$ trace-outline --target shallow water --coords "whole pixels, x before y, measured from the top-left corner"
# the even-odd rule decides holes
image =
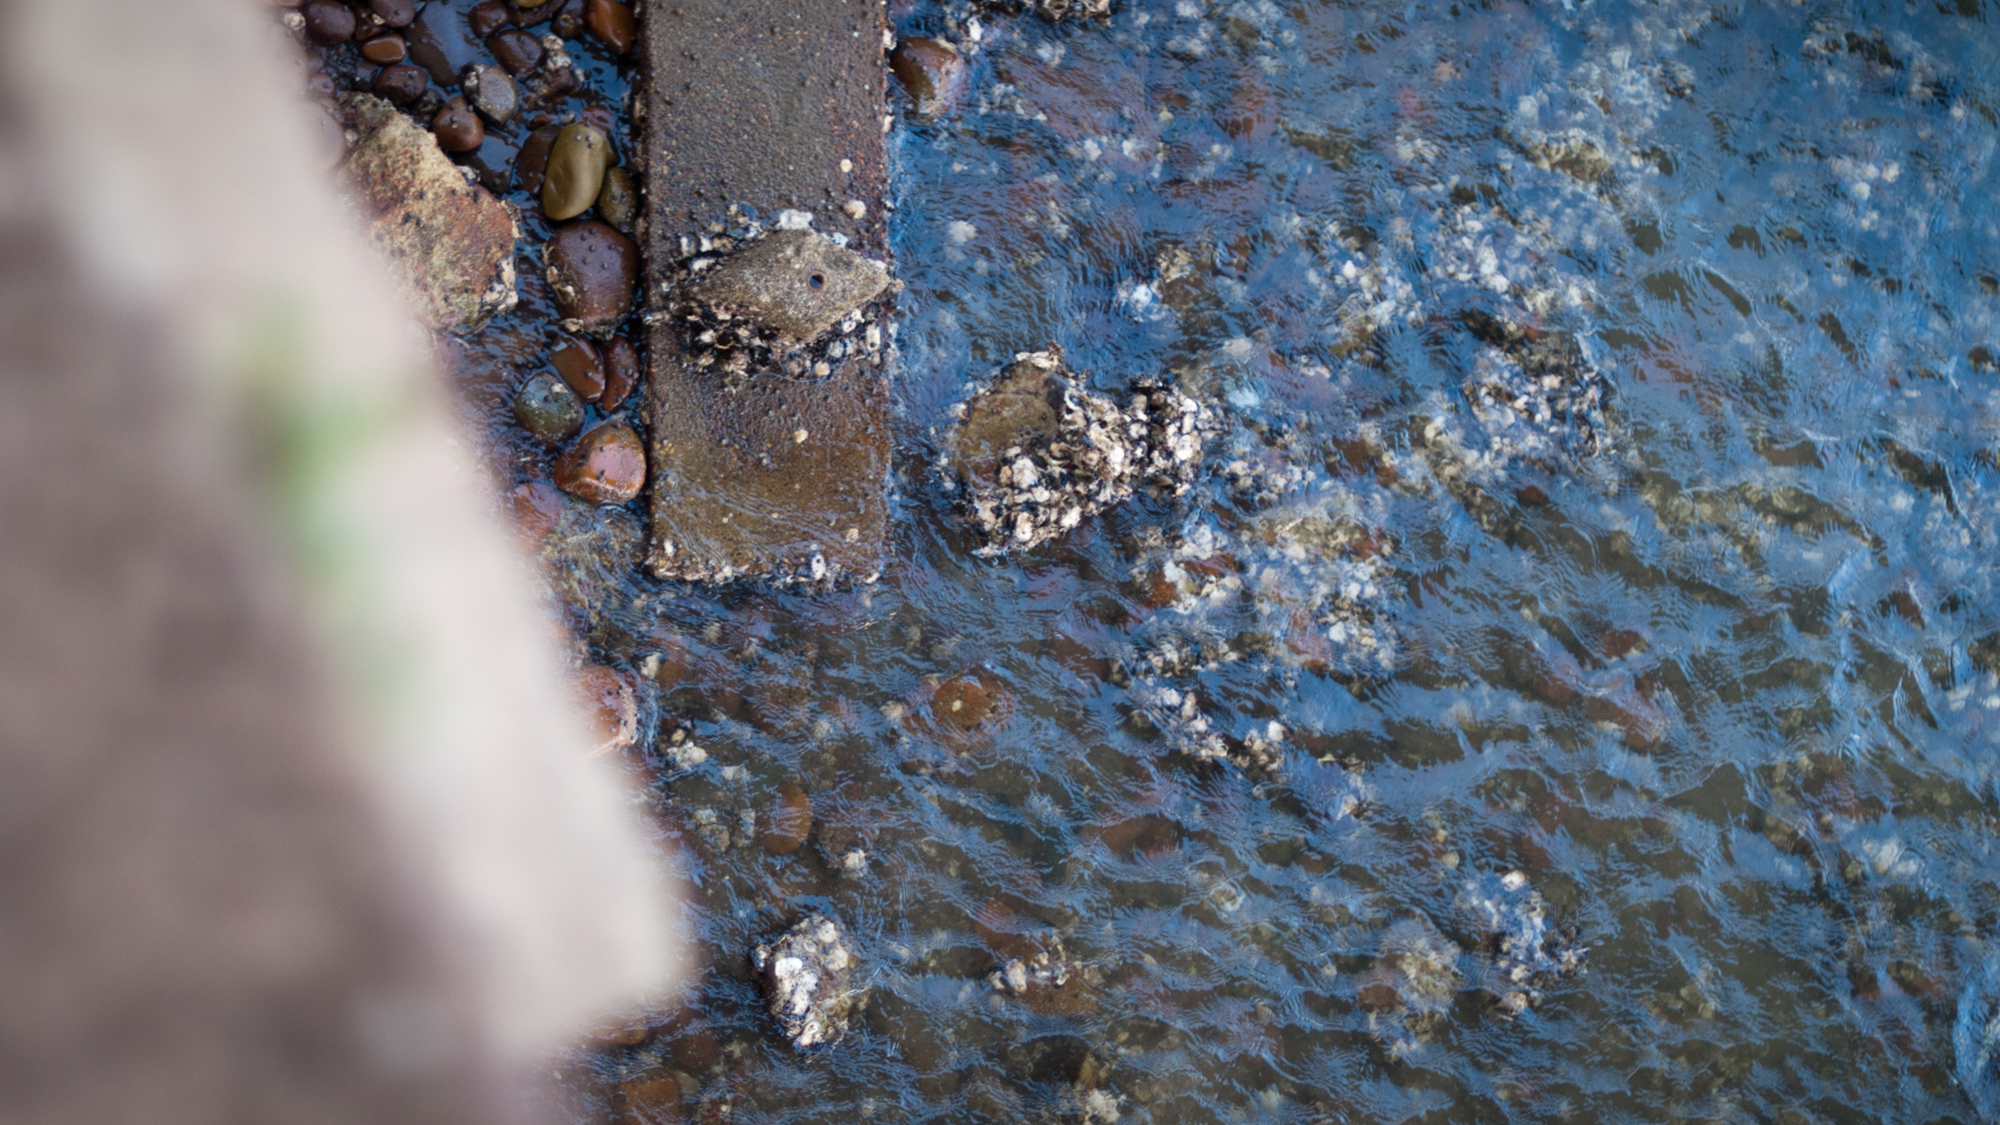
[[[695,889],[689,923],[707,963],[645,1041],[572,1059],[579,1116],[603,1113],[618,1082],[684,1074],[691,1116],[742,1122],[985,1120],[1973,1120],[1953,1020],[1982,1035],[1989,939],[2000,916],[1994,740],[2000,736],[2000,612],[1992,608],[2000,252],[1994,220],[1996,38],[1981,5],[1303,4],[1122,1],[1108,27],[984,15],[965,103],[937,122],[904,118],[895,133],[901,331],[895,560],[877,585],[836,593],[705,592],[558,565],[569,617],[600,660],[663,669],[646,701],[658,822]],[[1024,558],[978,561],[931,468],[950,404],[1012,353],[1054,342],[1106,393],[1161,373],[1226,413],[1203,484],[1182,503],[1137,501]],[[800,1055],[776,1038],[744,960],[750,944],[819,909],[854,932],[874,1000],[847,1040]],[[1603,382],[1597,413],[1515,418],[1467,388],[1539,348]],[[1582,952],[1582,970],[1509,981],[1483,903],[1539,942],[1521,902],[1545,899],[1548,955]],[[1021,1001],[985,981],[1002,962],[1059,941],[1071,983]],[[811,794],[815,836],[795,854],[770,855],[756,834],[787,783]],[[974,46],[963,9],[918,4],[898,27]],[[1189,695],[1223,743],[1215,760],[1174,716]],[[708,752],[692,769],[669,764],[676,729]],[[504,357],[505,323],[474,354]]]

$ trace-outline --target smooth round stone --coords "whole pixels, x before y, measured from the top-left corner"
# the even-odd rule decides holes
[[[484,141],[484,128],[477,115],[462,97],[452,97],[433,119],[432,130],[440,147],[447,153],[462,153],[477,149]]]
[[[408,56],[406,41],[399,35],[387,34],[369,40],[361,46],[360,53],[365,60],[378,66],[387,66],[402,63]]]
[[[559,222],[579,216],[593,205],[602,189],[611,157],[611,146],[608,136],[596,126],[579,122],[566,125],[560,130],[551,149],[540,199],[544,213],[551,221]]]
[[[556,485],[569,494],[590,503],[603,504],[624,504],[637,497],[643,489],[646,473],[644,449],[638,434],[626,423],[613,421],[602,423],[584,434],[556,463],[553,474]]]
[[[622,166],[608,168],[604,174],[603,185],[595,201],[599,215],[607,222],[621,230],[629,233],[637,214],[639,202],[637,192],[630,173]]]
[[[544,183],[549,155],[561,126],[552,124],[535,128],[522,143],[517,153],[515,169],[515,182],[517,188],[532,195],[538,195]]]
[[[519,107],[520,99],[518,90],[511,76],[501,67],[489,63],[468,68],[462,84],[477,110],[496,123],[503,124],[512,118]]]
[[[550,352],[550,361],[566,384],[585,402],[598,403],[606,390],[605,365],[599,351],[590,341],[571,336],[563,336]]]
[[[384,67],[375,76],[372,85],[373,92],[396,105],[407,106],[415,102],[424,92],[428,85],[428,74],[421,67],[404,63]]]
[[[518,76],[532,70],[541,63],[545,53],[544,47],[534,35],[517,28],[505,28],[486,37],[486,44],[496,60],[512,74]]]
[[[640,376],[640,360],[636,347],[625,336],[615,336],[599,348],[604,360],[605,388],[598,404],[607,413],[617,410],[637,386]]]
[[[515,395],[512,406],[515,417],[528,431],[545,444],[555,445],[576,434],[581,428],[584,418],[584,406],[573,391],[557,376],[548,372],[541,372],[530,378]]]
[[[406,27],[415,20],[417,6],[416,0],[370,0],[369,8],[386,25],[393,28]]]
[[[311,0],[302,10],[308,35],[318,44],[329,46],[345,42],[353,36],[357,26],[357,20],[353,11],[337,0]]]
[[[615,53],[622,54],[629,52],[636,37],[636,21],[631,7],[620,0],[585,0],[584,20],[588,30]]]
[[[474,36],[483,39],[507,25],[509,18],[508,10],[503,0],[481,0],[469,9],[466,17],[468,27]]]
[[[562,317],[578,321],[586,331],[610,327],[625,315],[631,305],[638,274],[639,256],[635,243],[609,225],[595,220],[579,220],[559,226],[544,248],[546,275],[556,307]]]

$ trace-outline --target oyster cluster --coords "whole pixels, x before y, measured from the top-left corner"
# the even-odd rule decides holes
[[[1494,958],[1495,989],[1503,1007],[1515,1014],[1539,1005],[1547,987],[1582,970],[1586,951],[1578,942],[1574,928],[1550,925],[1547,904],[1519,870],[1499,877],[1479,880],[1467,887],[1461,899],[1476,928],[1484,935]]]
[[[757,944],[750,957],[767,998],[769,1012],[795,1047],[804,1048],[829,1042],[847,1030],[849,1018],[866,1005],[866,990],[855,986],[853,978],[858,964],[837,921],[823,914],[809,915],[772,942]]]
[[[1061,349],[1053,345],[1046,351],[1021,353],[953,409],[956,421],[945,440],[940,468],[947,490],[958,492],[960,507],[985,540],[975,553],[986,556],[1032,548],[1075,528],[1083,518],[1126,500],[1143,486],[1156,496],[1181,496],[1190,486],[1200,465],[1205,437],[1216,428],[1212,410],[1196,400],[1158,383],[1140,382],[1126,407],[1088,389],[1063,365]]]
[[[1462,385],[1473,415],[1487,431],[1494,452],[1548,462],[1564,451],[1576,456],[1594,456],[1608,449],[1609,432],[1605,414],[1608,386],[1573,334],[1557,331],[1539,331],[1486,316],[1468,317],[1468,326],[1484,345],[1475,357],[1474,370]]]

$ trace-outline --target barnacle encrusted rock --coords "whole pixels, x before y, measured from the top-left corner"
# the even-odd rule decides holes
[[[1604,409],[1608,387],[1573,333],[1536,329],[1475,312],[1465,317],[1468,328],[1485,346],[1475,355],[1474,370],[1463,386],[1473,414],[1487,431],[1494,454],[1547,461],[1563,450],[1582,457],[1604,453],[1609,441]]]
[[[795,1047],[804,1048],[829,1042],[847,1030],[849,1018],[865,1006],[867,990],[853,986],[856,963],[839,924],[829,916],[815,913],[806,917],[774,941],[757,945],[750,956],[767,999],[769,1011]]]
[[[456,332],[473,331],[493,315],[510,310],[517,302],[514,256],[519,229],[508,207],[482,187],[470,182],[440,149],[434,137],[381,98],[352,93],[342,100],[347,123],[360,137],[342,171],[352,197],[368,219],[367,237],[397,271],[418,315],[434,329]]]
[[[1091,392],[1063,365],[1061,349],[1052,344],[1047,351],[1021,353],[954,409],[957,420],[945,440],[940,468],[947,487],[958,492],[960,506],[985,541],[975,552],[986,556],[1034,547],[1076,527],[1081,519],[1125,500],[1143,485],[1158,495],[1180,496],[1190,486],[1200,465],[1205,437],[1216,427],[1211,409],[1174,389],[1147,382],[1139,383],[1130,404],[1122,409],[1107,397]]]
[[[725,320],[740,316],[782,339],[809,344],[891,287],[887,266],[846,249],[828,237],[808,229],[777,230],[744,245],[710,269],[696,275],[685,287],[685,298],[722,313]]]

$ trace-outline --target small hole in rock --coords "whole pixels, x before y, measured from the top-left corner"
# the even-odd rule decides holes
[[[824,275],[814,274],[809,277],[809,284],[811,288],[818,289],[823,287],[825,283]]]

